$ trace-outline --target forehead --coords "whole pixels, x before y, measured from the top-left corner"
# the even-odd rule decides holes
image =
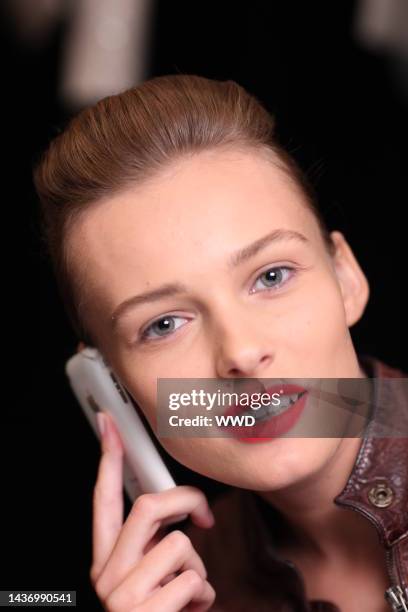
[[[283,228],[301,231],[313,241],[320,238],[314,215],[307,208],[300,191],[287,174],[259,153],[219,152],[200,153],[179,161],[147,184],[130,189],[90,208],[79,222],[70,238],[70,249],[81,263],[81,273],[87,275],[87,284],[112,305],[141,290],[166,282],[171,282],[191,273],[193,269],[198,272],[197,263],[203,273],[227,260],[229,253],[257,239],[276,228]]]

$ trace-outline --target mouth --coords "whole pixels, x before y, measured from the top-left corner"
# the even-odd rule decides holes
[[[225,421],[229,417],[234,424],[221,427],[233,437],[245,442],[259,442],[272,439],[282,435],[291,430],[299,419],[305,407],[308,394],[307,390],[297,385],[282,384],[272,386],[266,389],[261,393],[265,401],[259,402],[261,406],[255,409],[248,406],[233,405],[224,412]],[[251,418],[252,425],[241,425],[245,421],[244,417]],[[270,396],[271,402],[266,402],[266,394]]]

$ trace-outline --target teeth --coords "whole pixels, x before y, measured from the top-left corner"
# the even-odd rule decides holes
[[[262,406],[258,410],[250,409],[244,413],[245,415],[249,414],[255,417],[256,421],[261,421],[266,420],[270,418],[270,416],[276,416],[284,412],[288,407],[296,402],[305,392],[305,391],[297,393],[290,395],[285,395],[281,396],[280,401],[278,405],[268,404],[270,405]]]

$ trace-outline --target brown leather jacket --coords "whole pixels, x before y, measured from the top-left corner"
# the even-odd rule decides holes
[[[235,488],[218,497],[212,505],[217,524],[209,531],[190,525],[185,529],[204,562],[208,572],[208,579],[215,589],[217,596],[211,610],[218,612],[340,612],[338,606],[329,601],[307,599],[302,574],[293,563],[279,556],[275,547],[285,530],[285,525],[279,512],[253,492]],[[344,488],[333,500],[338,506],[356,511],[375,525],[384,552],[389,575],[389,587],[384,595],[389,604],[390,610],[408,612],[408,437],[378,437],[378,429],[371,437],[367,429],[350,476]],[[369,377],[375,379],[376,399],[374,406],[391,406],[397,422],[404,422],[406,433],[408,420],[408,397],[398,386],[377,379],[407,378],[407,375],[365,354],[358,359]]]

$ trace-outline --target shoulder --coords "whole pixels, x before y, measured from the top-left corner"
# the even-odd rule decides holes
[[[392,366],[372,356],[365,355],[359,356],[359,360],[366,372],[369,378],[373,379],[373,404],[374,408],[373,419],[376,423],[377,428],[375,436],[380,437],[396,434],[398,436],[408,437],[408,375],[402,370],[394,366]]]
[[[408,374],[403,371],[398,367],[389,364],[371,355],[365,354],[360,354],[358,357],[360,363],[363,367],[369,377],[378,378],[407,378]]]

